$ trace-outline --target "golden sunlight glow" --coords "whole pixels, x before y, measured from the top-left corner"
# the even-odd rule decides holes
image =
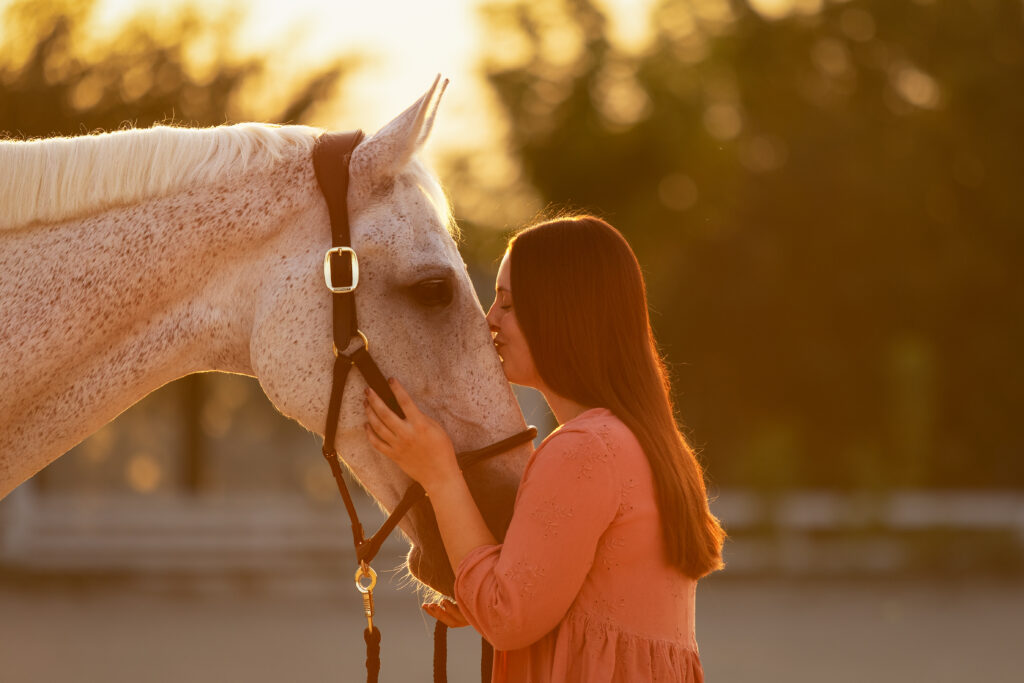
[[[488,145],[495,137],[494,122],[477,61],[482,47],[480,7],[494,0],[403,0],[399,2],[340,2],[336,0],[245,0],[100,0],[94,33],[100,41],[106,31],[141,12],[151,16],[154,26],[188,5],[207,16],[238,16],[239,31],[235,54],[274,53],[274,72],[260,88],[261,98],[285,92],[294,79],[290,75],[343,55],[358,55],[365,58],[343,86],[344,100],[326,108],[327,112],[312,124],[338,128],[360,126],[369,132],[377,129],[412,103],[440,73],[452,80],[429,147],[435,150]],[[615,41],[638,49],[648,31],[646,17],[655,0],[597,0],[598,6],[609,15],[610,34]],[[215,54],[215,36],[208,36],[187,56],[201,69]],[[97,95],[87,83],[76,94],[76,102],[84,106]],[[616,107],[616,115],[625,118],[638,115],[626,107]],[[568,40],[552,49],[572,49],[577,41]]]
[[[749,0],[750,7],[767,20],[782,19],[794,13],[808,15],[818,13],[823,7],[823,0]]]
[[[787,16],[793,9],[793,0],[750,0],[749,5],[763,17],[767,19],[778,19]]]

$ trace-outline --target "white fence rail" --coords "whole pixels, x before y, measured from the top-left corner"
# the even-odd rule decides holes
[[[318,507],[300,498],[266,495],[225,499],[173,497],[168,498],[35,496],[23,486],[0,504],[0,569],[32,573],[105,573],[155,575],[321,577],[346,571],[354,563],[348,519],[340,506]],[[1024,566],[1024,492],[932,492],[906,491],[868,495],[799,490],[775,496],[728,490],[715,498],[711,505],[730,533],[725,555],[729,573],[837,574],[898,572],[919,563],[920,551],[908,539],[925,532],[948,536],[952,545],[969,534],[992,533],[1010,545],[995,561]],[[359,496],[357,504],[370,532],[383,517],[370,500]],[[384,553],[399,558],[406,542],[397,534],[388,541]]]

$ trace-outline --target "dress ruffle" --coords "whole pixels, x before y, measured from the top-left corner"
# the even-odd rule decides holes
[[[604,618],[590,615],[580,611],[571,611],[562,622],[555,638],[555,652],[551,680],[569,683],[614,683],[640,681],[684,683],[703,683],[703,673],[698,653],[695,648],[682,643],[650,638],[620,630]]]

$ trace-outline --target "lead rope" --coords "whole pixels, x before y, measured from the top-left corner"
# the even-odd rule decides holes
[[[434,683],[447,683],[447,672],[446,668],[447,654],[447,640],[448,626],[438,619],[435,624],[434,635],[433,678]],[[487,683],[492,680],[493,658],[494,654],[493,647],[485,638],[481,638],[481,653],[480,670],[482,683]]]
[[[489,641],[482,637],[481,640],[481,679],[482,683],[488,683],[492,680],[492,676],[494,652],[493,647]]]
[[[448,626],[438,619],[435,624],[434,635],[433,677],[434,683],[447,683],[447,672],[446,668],[447,650],[447,638]]]
[[[380,651],[381,633],[375,626],[372,631],[368,629],[364,631],[364,640],[366,643],[367,656],[366,663],[368,683],[377,683],[380,670]]]

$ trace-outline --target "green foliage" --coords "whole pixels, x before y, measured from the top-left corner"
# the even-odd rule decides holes
[[[820,12],[767,21],[743,2],[663,0],[652,10],[652,42],[639,55],[617,47],[608,37],[606,21],[591,0],[495,3],[486,10],[495,49],[485,67],[506,116],[522,171],[546,203],[571,204],[600,212],[628,236],[646,269],[656,333],[674,369],[679,410],[718,485],[1024,487],[1024,433],[1018,427],[1024,381],[1024,290],[1021,230],[1024,220],[1024,8],[1018,0],[954,2],[827,1]]]

